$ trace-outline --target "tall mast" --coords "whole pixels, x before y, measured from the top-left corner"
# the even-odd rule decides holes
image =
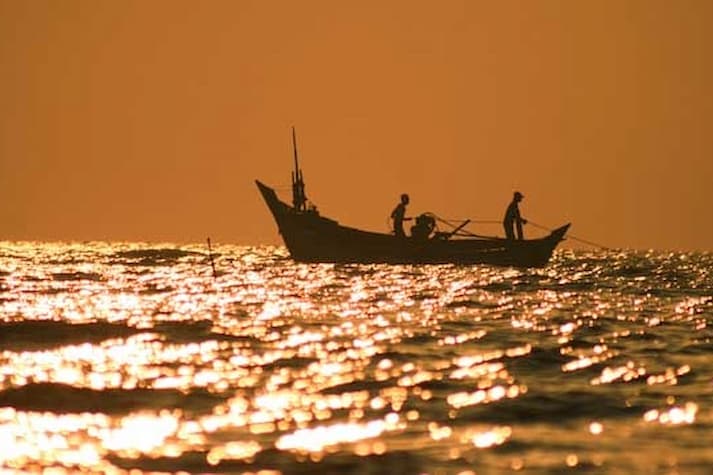
[[[293,206],[295,210],[300,211],[305,209],[306,197],[304,191],[304,184],[302,172],[299,167],[298,158],[298,152],[296,138],[295,128],[293,125],[292,130],[292,135],[294,158],[294,170],[292,176]]]

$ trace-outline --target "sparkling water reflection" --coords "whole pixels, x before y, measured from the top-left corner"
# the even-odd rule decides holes
[[[22,470],[161,471],[272,472],[487,473],[520,470],[541,474],[576,467],[603,472],[705,473],[712,464],[713,370],[711,322],[713,318],[713,255],[704,253],[559,251],[546,269],[523,270],[470,266],[309,265],[293,263],[282,248],[218,246],[214,279],[205,250],[199,246],[96,243],[92,244],[0,243],[0,468]]]

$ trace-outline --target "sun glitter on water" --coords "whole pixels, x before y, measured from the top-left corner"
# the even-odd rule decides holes
[[[11,470],[118,471],[125,469],[249,472],[267,470],[286,473],[310,463],[316,472],[347,466],[382,473],[488,472],[526,469],[537,473],[582,466],[618,470],[670,467],[673,457],[696,469],[713,463],[705,442],[713,410],[708,397],[713,369],[708,357],[713,313],[713,257],[706,255],[559,252],[549,268],[529,271],[472,266],[376,266],[294,264],[281,248],[218,246],[215,257],[220,273],[213,279],[205,249],[195,246],[87,243],[80,244],[1,243],[0,250],[0,447],[0,467]]]

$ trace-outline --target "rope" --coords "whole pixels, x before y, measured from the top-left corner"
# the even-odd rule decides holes
[[[600,248],[604,250],[611,250],[611,248],[594,242],[590,241],[568,234],[566,238],[583,243],[592,246]],[[537,228],[551,232],[553,231],[553,229],[543,226],[534,222],[528,219],[527,222]]]
[[[471,223],[478,224],[492,224],[501,225],[502,223],[502,221],[492,220],[471,220]]]
[[[609,246],[604,245],[568,234],[566,238],[591,246],[600,248],[604,250],[612,250]],[[466,236],[493,239],[498,239],[496,237],[477,235],[464,229],[458,233]],[[471,220],[471,224],[502,224],[502,221],[488,220]],[[457,224],[453,224],[452,220],[445,219],[431,213],[435,218],[438,221],[448,225],[454,228],[457,227]],[[550,232],[554,231],[552,229],[529,220],[526,221],[534,227]]]
[[[444,224],[455,229],[465,220],[445,219],[431,212],[425,213],[426,214],[434,218],[439,223]],[[605,250],[611,250],[611,248],[607,246],[591,241],[587,240],[568,234],[566,238],[575,241]],[[498,237],[481,235],[473,233],[463,228],[456,233],[455,235],[489,239],[499,239]],[[502,221],[492,220],[470,220],[470,224],[502,224]],[[554,230],[527,219],[527,223],[535,227],[550,232]],[[387,225],[390,230],[390,217],[387,217]]]
[[[464,219],[443,218],[436,215],[432,213],[428,213],[434,217],[441,222],[453,227],[457,227]],[[502,224],[502,221],[490,220],[477,220],[471,219],[469,223],[476,224]]]
[[[471,232],[463,228],[456,233],[456,235],[466,236],[479,238],[492,239],[498,239],[497,237],[480,235]],[[432,216],[439,222],[447,225],[452,228],[456,228],[460,225],[463,220],[459,220],[456,225],[452,222],[457,220],[450,220],[442,218],[438,216],[433,213],[428,213]],[[497,223],[497,221],[484,221],[470,220],[470,223],[481,224],[488,224]]]

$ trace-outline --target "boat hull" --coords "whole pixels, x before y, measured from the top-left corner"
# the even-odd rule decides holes
[[[498,238],[428,239],[401,238],[390,234],[370,232],[344,226],[313,211],[298,211],[279,199],[273,189],[256,180],[257,186],[270,210],[292,258],[299,262],[324,263],[344,263],[431,264],[482,264],[521,267],[541,267],[547,264],[557,244],[563,239],[569,225],[562,226],[544,238],[527,240],[510,240]]]

